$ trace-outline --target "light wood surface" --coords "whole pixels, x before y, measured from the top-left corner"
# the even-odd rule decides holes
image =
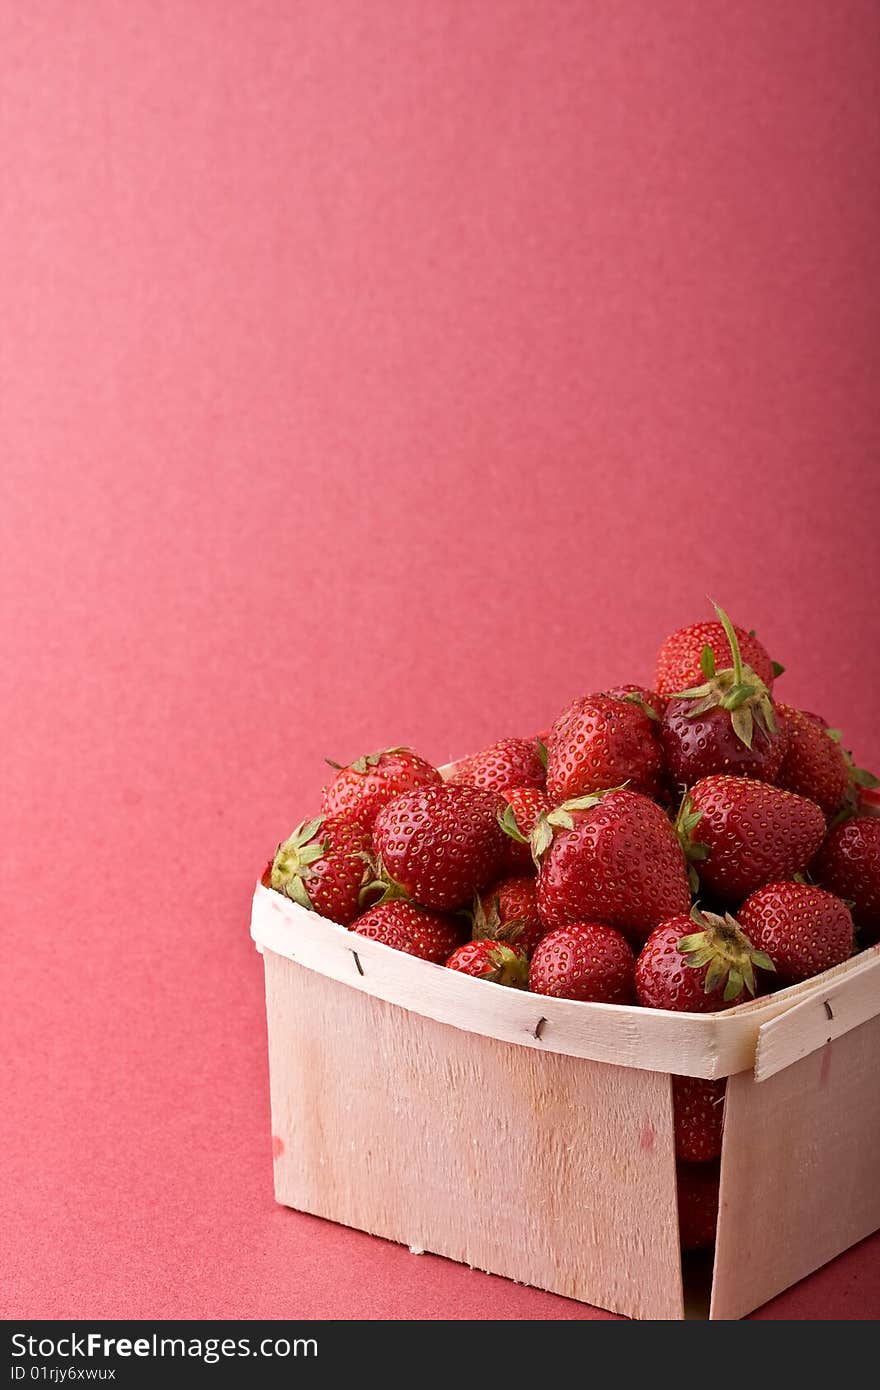
[[[683,1314],[675,1193],[670,1080],[666,1075],[518,1047],[422,1017],[278,955],[264,942],[277,1200],[281,1202],[479,1268],[639,1318],[680,1318]],[[373,953],[363,951],[369,978]]]
[[[880,953],[876,947],[862,955],[849,972],[842,976],[826,980],[823,986],[814,988],[801,1002],[796,1002],[783,1014],[763,1024],[759,1031],[756,1050],[755,1080],[763,1081],[803,1057],[862,1024],[880,1013]]]
[[[711,1312],[712,1318],[733,1319],[743,1316],[880,1227],[880,1085],[876,1082],[880,1047],[880,1018],[874,1017],[759,1082],[746,1072],[729,1079],[725,1106],[721,1196]]]
[[[856,972],[872,969],[878,995],[875,1011],[880,1011],[880,954],[867,952],[819,978],[719,1014],[690,1014],[547,998],[485,982],[416,959],[339,927],[259,884],[254,894],[251,931],[257,945],[296,961],[314,971],[419,1014],[477,1034],[548,1053],[557,1053],[641,1069],[715,1078],[753,1068],[761,1027],[801,1001]]]

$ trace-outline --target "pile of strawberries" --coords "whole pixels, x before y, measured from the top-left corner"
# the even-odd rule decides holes
[[[457,764],[445,780],[434,766],[407,748],[389,748],[340,768],[324,791],[321,814],[302,824],[277,850],[263,882],[307,908],[390,947],[485,981],[566,999],[695,1012],[720,1010],[824,971],[880,937],[880,819],[871,815],[875,778],[859,770],[823,718],[775,701],[774,684],[781,671],[752,632],[741,630],[718,608],[718,620],[692,625],[669,636],[659,650],[654,690],[630,684],[575,699],[540,738],[506,738]],[[690,1249],[713,1243],[725,1083],[678,1077],[673,1080],[682,1241]]]

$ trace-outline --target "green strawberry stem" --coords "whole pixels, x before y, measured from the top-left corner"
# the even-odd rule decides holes
[[[674,694],[673,699],[694,701],[687,713],[687,717],[695,718],[715,708],[721,708],[728,712],[736,737],[751,750],[755,727],[768,739],[776,729],[775,715],[769,689],[752,668],[743,662],[735,630],[728,616],[719,605],[713,604],[730,645],[733,666],[718,671],[711,648],[705,647],[701,655],[701,670],[706,679],[703,683]]]
[[[725,611],[713,600],[713,606],[724,630],[729,642],[733,659],[734,685],[739,687],[743,682],[743,664],[738,641],[734,627]]]

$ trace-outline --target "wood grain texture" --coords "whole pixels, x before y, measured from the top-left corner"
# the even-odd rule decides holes
[[[670,1080],[666,1075],[518,1047],[421,1017],[281,957],[264,948],[268,1015],[276,1193],[279,1202],[530,1284],[638,1318],[681,1318],[683,1311],[675,1193]]]
[[[692,1014],[547,998],[485,982],[416,959],[341,928],[258,884],[253,899],[251,933],[257,945],[294,960],[314,971],[419,1014],[476,1034],[495,1038],[528,1048],[642,1069],[713,1078],[753,1068],[759,1031],[765,1023],[859,967],[861,956],[814,980],[720,1014]]]
[[[880,1010],[880,953],[876,947],[863,954],[846,975],[826,981],[824,987],[810,992],[808,996],[778,1017],[762,1025],[759,1031],[756,1050],[755,1080],[764,1080],[796,1061],[876,1016]]]
[[[740,1318],[880,1227],[880,1186],[877,1155],[880,1151],[880,1087],[877,1083],[877,1061],[880,1054],[880,1018],[875,1017],[760,1082],[747,1073],[730,1078],[727,1087],[721,1181],[721,1204],[717,1236],[711,1316],[719,1320]]]

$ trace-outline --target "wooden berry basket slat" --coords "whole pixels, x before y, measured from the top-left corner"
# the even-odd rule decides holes
[[[554,999],[514,990],[434,966],[334,925],[258,883],[254,894],[251,931],[265,965],[276,1200],[286,1205],[633,1317],[672,1319],[684,1317],[682,1263],[678,1240],[671,1074],[727,1078],[720,1195],[710,1317],[740,1318],[880,1226],[876,1156],[880,1148],[880,948],[875,947],[805,983],[718,1014],[698,1015]]]

